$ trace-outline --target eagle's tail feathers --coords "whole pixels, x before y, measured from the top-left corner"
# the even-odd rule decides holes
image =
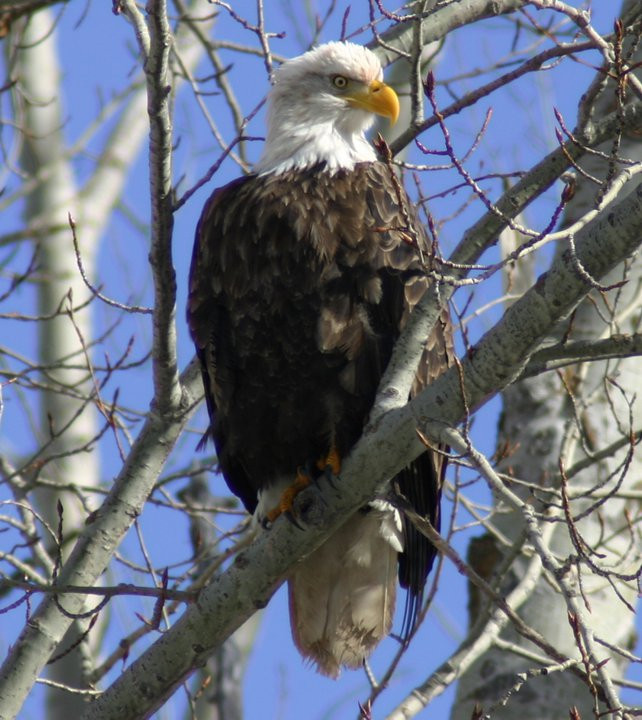
[[[301,653],[317,665],[320,672],[332,677],[338,676],[342,666],[359,668],[380,640],[390,632],[395,606],[397,555],[402,549],[399,516],[387,503],[378,501],[366,511],[361,511],[351,518],[296,569],[289,581],[289,593],[291,622],[294,641]]]

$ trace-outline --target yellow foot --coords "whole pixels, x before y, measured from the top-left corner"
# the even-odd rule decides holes
[[[292,515],[292,509],[294,501],[297,495],[311,483],[311,479],[309,475],[305,474],[301,468],[298,468],[295,480],[290,486],[286,488],[281,497],[278,505],[267,513],[266,518],[269,523],[273,523],[281,514]]]
[[[341,459],[337,450],[333,445],[327,456],[320,458],[316,464],[317,468],[322,471],[330,470],[334,476],[338,475],[341,469]]]

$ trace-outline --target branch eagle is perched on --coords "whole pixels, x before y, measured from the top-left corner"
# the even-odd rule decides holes
[[[355,44],[332,42],[285,62],[277,71],[269,96],[268,133],[264,151],[254,173],[216,190],[207,201],[198,224],[189,282],[188,323],[200,359],[213,440],[226,484],[263,523],[289,511],[296,490],[330,470],[334,475],[362,432],[397,337],[411,311],[426,290],[430,245],[413,209],[389,166],[379,161],[364,134],[378,114],[396,121],[400,106],[395,92],[383,82],[380,62],[371,51]],[[358,667],[390,629],[395,605],[397,569],[401,586],[408,589],[403,637],[412,630],[421,606],[424,586],[436,552],[430,543],[384,499],[376,499],[353,516],[317,550],[294,569],[289,580],[291,623],[295,645],[327,675],[337,676],[342,666]],[[437,526],[444,461],[439,454],[426,452],[395,477],[402,492],[420,514]],[[447,366],[451,343],[448,319],[445,314],[426,344],[412,391],[418,392]]]

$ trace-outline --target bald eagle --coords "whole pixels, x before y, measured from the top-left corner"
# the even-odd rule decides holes
[[[364,134],[378,114],[395,122],[400,108],[396,93],[382,81],[382,66],[374,53],[356,44],[331,42],[281,64],[269,94],[267,141],[255,171],[214,191],[204,207],[197,229],[189,282],[188,323],[200,361],[212,436],[221,470],[230,489],[264,525],[290,507],[293,491],[329,471],[335,474],[361,434],[395,341],[412,309],[426,290],[430,247],[420,222],[388,163],[380,162]],[[322,673],[336,677],[343,666],[358,668],[380,640],[390,632],[395,603],[397,571],[401,586],[408,590],[402,637],[411,632],[421,607],[423,589],[435,555],[434,547],[384,497],[372,500],[291,572],[288,585],[293,638],[303,656],[311,659]],[[440,454],[424,453],[394,479],[417,511],[438,526],[440,494],[444,464]],[[449,330],[446,316],[429,339],[415,379],[413,395],[440,373],[449,360]]]

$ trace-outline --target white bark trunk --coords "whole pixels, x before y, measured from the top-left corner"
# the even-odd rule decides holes
[[[98,425],[94,405],[89,399],[92,394],[91,377],[80,336],[88,346],[91,340],[91,312],[88,306],[69,314],[72,308],[85,304],[90,295],[78,272],[67,214],[78,217],[77,188],[63,133],[65,113],[62,104],[54,15],[45,9],[28,18],[16,57],[19,100],[23,109],[22,122],[23,140],[21,165],[32,177],[40,173],[41,178],[27,198],[24,224],[32,228],[53,227],[61,229],[35,234],[38,250],[38,314],[52,318],[38,323],[39,362],[46,368],[42,381],[52,389],[41,393],[41,425],[38,446],[46,448],[43,459],[50,459],[41,472],[51,483],[64,485],[74,483],[93,485],[99,481],[99,454],[81,450],[96,435]],[[74,494],[40,486],[31,495],[36,508],[54,529],[58,526],[57,502],[61,501],[64,509],[64,538],[73,537],[84,522],[87,513]],[[49,678],[74,688],[87,686],[83,679],[91,667],[91,654],[85,642],[48,668]],[[50,688],[47,701],[48,717],[52,720],[66,720],[80,713],[84,703],[82,697]],[[83,628],[83,623],[74,623],[59,646],[60,651],[72,645]],[[87,274],[93,276],[94,246],[87,246],[84,259]],[[70,546],[65,542],[63,551],[65,556]]]
[[[504,472],[537,486],[560,488],[560,457],[566,472],[573,465],[641,427],[642,409],[639,399],[627,404],[639,390],[642,361],[639,357],[621,360],[587,363],[557,373],[550,373],[513,385],[503,393],[504,405],[500,428],[499,447],[507,442],[511,450],[501,467]],[[554,720],[566,716],[574,705],[582,718],[593,717],[595,702],[586,683],[568,671],[533,677],[511,693],[519,674],[540,666],[536,661],[519,656],[505,647],[490,647],[460,680],[451,720],[469,720],[476,702],[486,711],[492,707],[494,719]],[[633,574],[640,564],[640,549],[628,529],[625,510],[635,511],[624,497],[642,473],[642,461],[637,453],[627,470],[618,497],[612,497],[576,525],[582,537],[601,556],[588,555],[600,568]],[[600,639],[630,651],[635,643],[634,616],[605,579],[582,563],[579,570],[581,586],[574,568],[571,573],[577,591],[582,591],[591,607],[585,607],[584,620],[597,641],[598,653],[593,662],[609,661],[606,667],[611,678],[623,678],[628,660],[598,644]],[[625,275],[629,282],[620,291],[607,293],[608,304],[597,294],[581,304],[572,320],[569,341],[594,340],[616,333],[639,333],[639,309],[642,262],[638,259],[614,270],[602,283],[619,282]],[[579,658],[578,646],[569,624],[567,602],[552,582],[541,581],[519,613],[523,619],[553,643],[564,655]],[[625,470],[620,466],[629,449],[628,445],[610,457],[594,463],[569,479],[569,493],[574,497],[608,480],[599,492],[613,491]],[[577,192],[567,209],[565,220],[566,227],[594,206],[597,187],[580,179]],[[578,555],[565,522],[558,525],[550,546],[560,559]],[[495,524],[510,540],[517,540],[524,527],[517,513],[498,514]],[[642,160],[642,145],[633,134],[624,140],[619,155]],[[607,161],[592,156],[580,163],[593,176],[605,177]],[[519,649],[539,654],[536,648],[509,628],[501,637]],[[595,106],[595,117],[601,118],[612,108],[613,94],[612,85]],[[614,580],[618,590],[629,604],[636,605],[636,584]],[[505,590],[520,579],[527,560],[514,563],[502,586]],[[480,567],[488,550],[480,543],[472,552],[471,562]],[[571,501],[571,510],[575,517],[597,498]],[[561,380],[561,376],[574,395],[573,402]],[[615,378],[623,393],[607,379]],[[521,496],[526,498],[531,492],[523,489]],[[501,553],[494,565],[501,566]],[[509,693],[506,704],[498,704]],[[608,154],[610,145],[600,148]],[[633,419],[633,428],[629,423],[629,411]],[[624,11],[633,4],[624,2]],[[609,305],[616,309],[611,317]]]

